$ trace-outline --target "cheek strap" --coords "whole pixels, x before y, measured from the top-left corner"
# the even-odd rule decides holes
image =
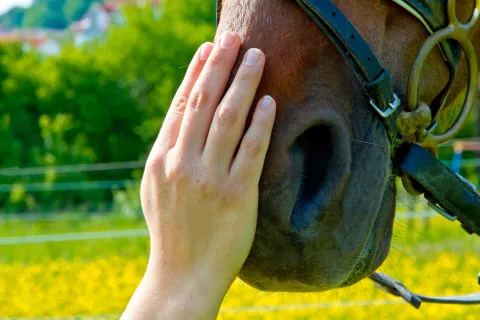
[[[464,178],[455,173],[441,162],[433,153],[422,147],[416,144],[405,144],[400,147],[395,156],[393,163],[396,170],[400,171],[400,174],[405,175],[418,186],[433,209],[446,218],[451,221],[459,220],[463,228],[470,234],[475,234],[480,235],[480,194],[477,193],[474,186]]]

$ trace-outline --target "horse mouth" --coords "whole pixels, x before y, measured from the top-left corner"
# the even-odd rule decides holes
[[[344,287],[352,285],[358,282],[363,279],[366,275],[370,275],[378,266],[375,265],[375,257],[374,236],[373,232],[370,232],[364,247],[357,262],[354,267],[348,278],[339,286]]]

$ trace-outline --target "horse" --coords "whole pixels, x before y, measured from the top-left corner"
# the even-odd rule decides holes
[[[260,48],[266,55],[266,68],[257,96],[271,94],[278,102],[278,112],[270,147],[259,187],[260,191],[259,214],[255,240],[250,254],[240,274],[240,278],[252,286],[264,291],[308,292],[329,290],[351,285],[372,274],[387,257],[391,242],[396,203],[396,192],[395,176],[391,158],[392,148],[386,127],[381,118],[374,113],[359,81],[346,63],[339,51],[328,37],[294,0],[224,0],[221,7],[217,36],[228,30],[238,33],[243,44],[240,57],[250,48]],[[392,1],[382,0],[334,0],[333,2],[354,25],[392,76],[394,88],[400,99],[405,100],[409,74],[418,52],[430,34],[423,24],[409,12]],[[422,68],[419,99],[429,105],[449,83],[449,70],[441,50],[433,50]],[[467,86],[468,75],[465,58],[462,57],[456,80],[451,89],[446,104],[448,109]],[[467,21],[474,10],[474,0],[458,0],[455,8],[460,21]],[[419,2],[445,15],[446,0],[420,0]],[[472,40],[477,54],[480,55],[480,32],[476,32]]]

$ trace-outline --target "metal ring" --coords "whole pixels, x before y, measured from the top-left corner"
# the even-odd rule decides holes
[[[476,0],[476,7],[470,20],[465,24],[459,22],[455,12],[455,0],[449,0],[448,5],[448,12],[450,19],[450,24],[445,28],[438,31],[429,37],[418,53],[411,71],[407,88],[407,109],[412,110],[416,110],[418,103],[418,89],[422,69],[427,58],[431,51],[443,41],[451,39],[456,40],[462,47],[466,57],[468,66],[469,74],[466,97],[461,112],[451,127],[442,134],[436,134],[430,133],[425,140],[425,144],[431,146],[437,146],[453,138],[461,130],[468,118],[473,108],[476,96],[478,81],[478,63],[475,49],[469,37],[469,33],[476,25],[480,19],[480,0]]]

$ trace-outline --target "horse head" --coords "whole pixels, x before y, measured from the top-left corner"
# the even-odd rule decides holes
[[[392,147],[384,124],[379,116],[373,112],[358,80],[334,45],[294,0],[223,0],[218,35],[229,29],[240,35],[244,52],[253,46],[266,52],[267,63],[263,79],[258,91],[258,98],[268,93],[277,99],[278,113],[270,147],[260,185],[259,217],[254,245],[240,275],[243,280],[257,288],[270,291],[321,291],[350,285],[369,275],[381,265],[389,252],[396,204],[395,180],[392,169]],[[416,56],[429,34],[424,25],[410,13],[391,1],[336,0],[334,2],[367,41],[381,62],[391,72],[395,92],[404,99],[409,73]],[[449,70],[440,50],[431,53],[423,68],[419,99],[429,105],[449,81]],[[463,59],[449,102],[465,88],[467,75]],[[456,4],[459,17],[466,20],[473,11],[474,1],[464,0]],[[480,54],[480,31],[473,42]],[[440,7],[445,0],[424,0]]]

